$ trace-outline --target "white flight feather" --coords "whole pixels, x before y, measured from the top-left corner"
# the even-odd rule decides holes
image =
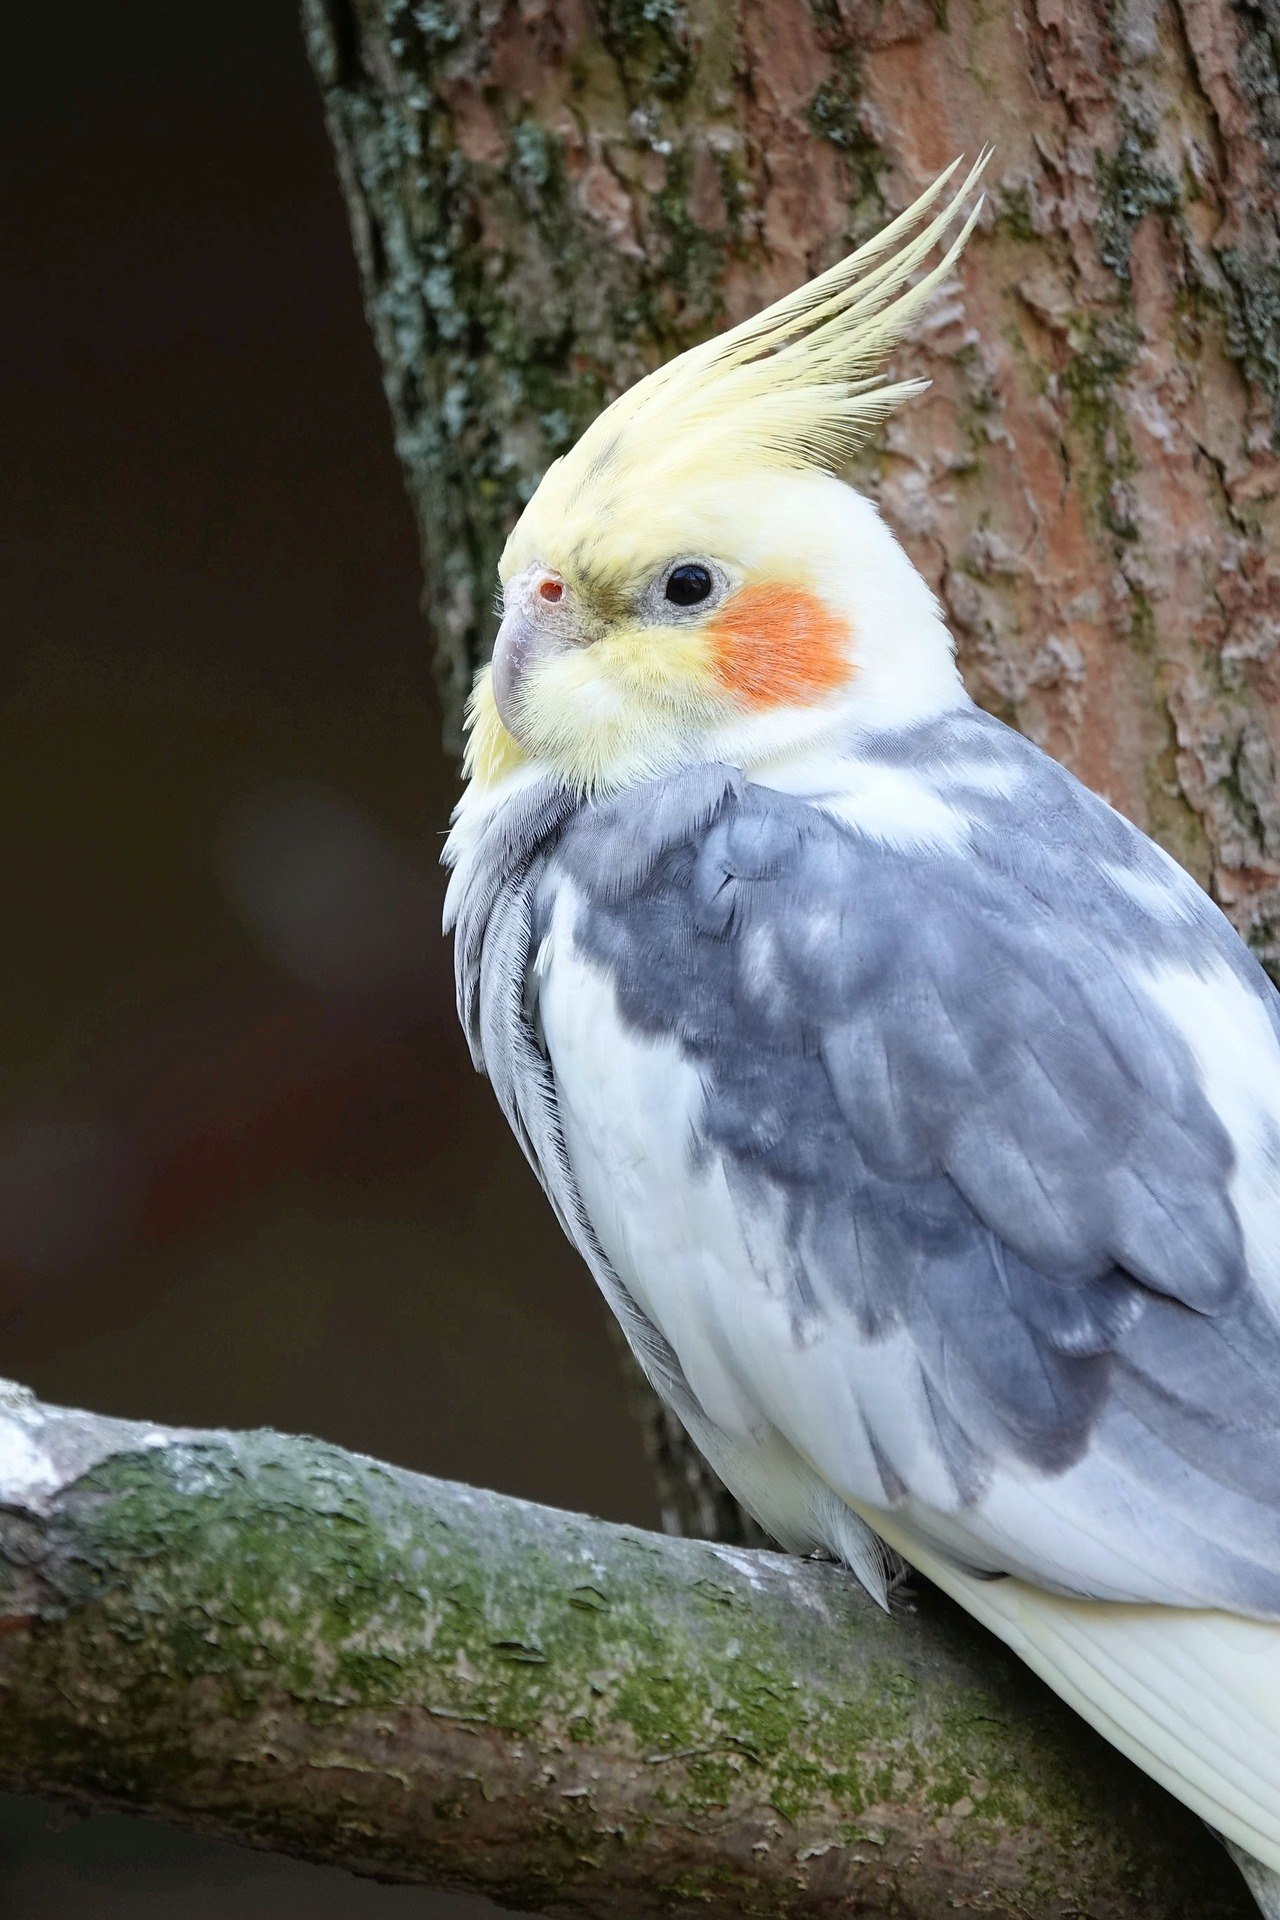
[[[1142,983],[1183,1034],[1196,1060],[1206,1092],[1233,1144],[1236,1162],[1229,1189],[1242,1228],[1250,1273],[1280,1310],[1280,1066],[1280,1043],[1262,1001],[1222,962],[1202,972],[1170,965],[1147,972]]]
[[[1273,1871],[1280,1872],[1280,1628],[1215,1611],[1115,1604],[1056,1596],[1014,1579],[979,1581],[913,1540],[887,1516],[876,1514],[873,1521],[879,1535],[1011,1648],[1102,1735],[1220,1832]]]

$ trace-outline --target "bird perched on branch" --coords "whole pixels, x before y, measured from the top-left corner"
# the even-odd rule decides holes
[[[952,169],[866,247],[752,320],[682,355],[615,400],[542,480],[502,555],[502,627],[472,702],[468,784],[448,843],[460,1010],[472,1046],[568,1234],[592,1269],[647,1375],[742,1504],[788,1549],[832,1551],[883,1599],[887,1547],[924,1572],[1011,1646],[1087,1719],[1229,1839],[1266,1912],[1280,1908],[1280,1267],[1280,998],[1217,908],[1170,858],[1057,764],[969,701],[934,597],[872,505],[836,476],[867,429],[917,388],[879,383],[882,360],[954,264],[978,210],[958,224],[977,169],[938,213]]]

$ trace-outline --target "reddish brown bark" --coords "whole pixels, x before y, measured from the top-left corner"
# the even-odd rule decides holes
[[[397,0],[307,0],[307,22],[352,205],[372,315],[424,538],[429,600],[453,712],[483,642],[495,549],[523,493],[601,400],[663,354],[796,283],[909,198],[947,158],[994,141],[989,207],[956,283],[899,358],[935,379],[929,396],[900,414],[862,476],[945,601],[974,693],[1050,748],[1173,849],[1215,892],[1267,959],[1276,960],[1280,827],[1274,756],[1277,723],[1276,424],[1280,393],[1276,195],[1280,132],[1274,30],[1253,0],[740,0],[559,0],[416,6]]]

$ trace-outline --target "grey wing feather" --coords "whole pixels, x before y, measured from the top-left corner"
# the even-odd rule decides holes
[[[686,831],[652,833],[653,795],[648,789],[575,815],[554,857],[582,894],[576,939],[614,978],[620,1015],[635,1031],[674,1038],[705,1085],[701,1151],[722,1163],[743,1213],[788,1271],[794,1340],[875,1344],[908,1333],[964,1526],[1003,1540],[1008,1564],[1050,1581],[1063,1577],[1008,1535],[1011,1488],[1031,1482],[1064,1525],[1109,1534],[1103,1555],[1131,1553],[1135,1508],[1152,1542],[1151,1597],[1187,1597],[1280,1616],[1280,1324],[1249,1268],[1230,1185],[1235,1151],[1183,1035],[1137,983],[1141,966],[1227,967],[1276,1019],[1274,991],[1213,906],[1149,842],[1024,741],[977,713],[882,749],[918,761],[971,822],[968,848],[897,851],[787,794],[723,782],[708,808],[706,776]],[[887,1457],[878,1498],[910,1500],[911,1471]],[[965,770],[986,762],[1018,785],[1015,806],[990,778],[964,790]],[[663,819],[679,819],[679,778],[665,782]],[[603,844],[630,848],[626,863],[600,860]]]
[[[738,1484],[737,1459],[743,1449],[711,1426],[688,1385],[677,1356],[619,1279],[593,1229],[572,1173],[563,1138],[554,1076],[540,1042],[532,1004],[537,952],[555,890],[548,854],[578,802],[554,781],[538,781],[496,813],[454,875],[446,911],[446,930],[454,929],[458,1011],[477,1069],[488,1075],[502,1110],[569,1240],[579,1251],[613,1311],[642,1370],[726,1481]],[[699,787],[696,782],[674,819],[658,804],[625,861],[620,845],[608,850],[618,861],[613,871],[638,884],[676,833],[705,821],[736,783],[721,769]],[[885,1568],[892,1560],[852,1514],[834,1515],[826,1533],[840,1540],[842,1555],[873,1592],[882,1593]],[[823,1534],[781,1509],[746,1502],[763,1526],[797,1552],[819,1545]]]

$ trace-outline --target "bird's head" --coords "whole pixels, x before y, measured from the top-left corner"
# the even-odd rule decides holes
[[[623,394],[548,471],[511,534],[500,564],[504,608],[492,663],[477,681],[471,709],[470,772],[481,787],[523,764],[535,763],[585,792],[605,791],[691,761],[717,758],[748,767],[803,746],[842,726],[903,724],[958,697],[952,647],[932,595],[871,504],[835,476],[867,429],[920,383],[879,384],[883,358],[955,261],[977,215],[975,208],[938,265],[913,285],[910,277],[956,220],[978,168],[943,212],[921,225],[954,167],[899,219],[851,257],[745,324],[682,355]]]

